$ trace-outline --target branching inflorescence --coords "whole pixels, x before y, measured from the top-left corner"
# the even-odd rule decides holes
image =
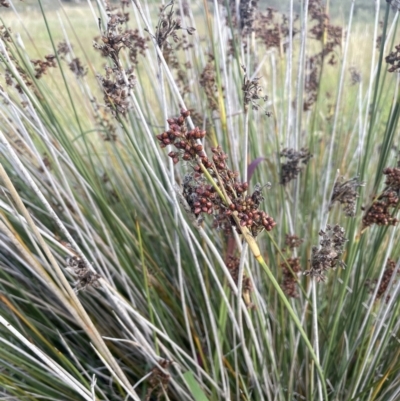
[[[388,167],[383,170],[383,174],[387,176],[385,181],[386,187],[380,195],[376,197],[371,205],[366,211],[363,218],[363,229],[374,224],[387,226],[388,225],[397,225],[399,220],[393,216],[393,212],[397,207],[399,202],[400,188],[400,167],[392,168]]]
[[[311,267],[303,274],[309,275],[319,281],[325,281],[325,276],[324,274],[327,270],[338,267],[336,266],[344,267],[344,263],[341,261],[340,257],[343,252],[343,248],[347,240],[344,236],[344,229],[338,225],[333,226],[327,225],[325,231],[321,230],[318,235],[323,238],[320,241],[320,248],[315,246],[312,248],[311,263]]]
[[[259,109],[259,100],[267,101],[268,96],[261,96],[262,88],[259,84],[260,77],[256,77],[252,79],[248,79],[247,71],[244,65],[241,66],[244,72],[244,75],[242,89],[244,97],[243,102],[245,111],[249,110],[248,109],[249,105],[251,105],[252,109],[256,111]]]
[[[382,279],[378,288],[376,295],[375,300],[380,300],[386,292],[392,279],[392,277],[396,269],[396,262],[392,259],[388,258],[385,271],[383,273]],[[371,280],[367,278],[365,284],[368,288],[370,293],[373,293],[376,289],[378,281],[377,279]],[[387,295],[385,302],[388,303],[390,299],[390,295]],[[399,270],[397,270],[397,275],[400,274]]]
[[[386,63],[390,65],[391,66],[388,70],[388,72],[392,73],[400,70],[400,44],[395,46],[395,50],[389,53],[385,58]]]
[[[128,17],[123,13],[111,14],[111,9],[109,6],[106,10],[109,18],[106,29],[101,38],[101,43],[94,41],[94,48],[100,51],[103,57],[110,58],[113,62],[113,67],[106,67],[106,76],[97,75],[102,86],[104,94],[104,101],[113,114],[117,116],[122,115],[126,115],[131,106],[129,97],[130,91],[133,87],[135,83],[135,76],[132,68],[125,70],[122,68],[119,56],[120,51],[124,48],[128,49],[131,61],[136,65],[138,53],[144,54],[145,48],[144,40],[139,37],[138,33],[127,29],[124,30],[121,25],[125,23]]]
[[[77,278],[76,286],[76,290],[86,289],[87,287],[92,286],[96,288],[100,286],[99,280],[101,276],[93,271],[90,266],[87,266],[84,260],[77,256],[71,256],[66,259],[67,266]]]
[[[281,263],[279,264],[282,269],[282,281],[281,286],[283,290],[288,297],[295,298],[299,296],[297,288],[298,279],[298,275],[301,271],[300,258],[296,256],[291,256]],[[289,234],[287,233],[285,237],[285,245],[287,248],[282,249],[282,252],[293,251],[301,245],[305,241],[295,234]]]
[[[331,198],[330,209],[336,201],[343,205],[344,213],[349,217],[354,217],[356,209],[356,201],[359,195],[356,189],[365,185],[364,182],[359,181],[358,177],[353,178],[349,180],[345,181],[343,177],[339,177],[335,182]]]
[[[298,174],[302,171],[304,167],[312,157],[312,155],[307,148],[302,148],[298,151],[291,149],[286,148],[281,151],[280,156],[287,159],[287,163],[282,163],[281,170],[281,177],[280,184],[284,185],[297,178]],[[303,165],[299,165],[301,161]]]
[[[263,198],[261,185],[257,185],[251,195],[246,194],[249,186],[247,182],[239,182],[237,173],[229,169],[226,164],[227,156],[222,150],[220,145],[211,149],[213,155],[210,160],[198,140],[206,137],[206,132],[201,130],[197,127],[191,130],[186,127],[185,120],[191,113],[182,109],[180,117],[168,119],[169,129],[157,136],[161,146],[174,145],[177,150],[169,153],[175,164],[182,160],[190,162],[194,171],[185,177],[183,185],[183,195],[190,207],[193,214],[197,217],[202,214],[214,215],[215,226],[229,232],[234,227],[240,232],[237,222],[243,227],[247,227],[253,236],[257,236],[263,229],[270,231],[276,224],[273,218],[263,211],[258,210]],[[213,183],[205,181],[205,170],[212,177]],[[238,220],[233,217],[234,213]]]

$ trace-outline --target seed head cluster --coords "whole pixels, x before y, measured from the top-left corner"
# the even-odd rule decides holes
[[[62,41],[57,44],[57,54],[59,55],[60,59],[65,59],[68,54],[70,54],[70,53],[72,49],[72,45],[67,43],[66,41]]]
[[[394,191],[386,191],[378,197],[367,210],[363,218],[363,227],[365,228],[374,224],[381,226],[393,225],[394,226],[398,224],[398,219],[392,216],[391,211],[397,206],[399,199],[397,195]]]
[[[66,259],[67,266],[77,276],[76,290],[80,290],[85,289],[90,286],[97,288],[100,286],[99,280],[101,276],[98,274],[92,271],[92,269],[86,264],[84,260],[77,256],[71,256]]]
[[[253,26],[255,19],[257,8],[258,0],[241,0],[239,6],[240,28],[243,35],[251,34],[253,30]]]
[[[189,71],[192,67],[191,62],[189,61],[184,62],[183,58],[181,54],[179,54],[181,50],[186,51],[194,46],[188,39],[187,35],[181,35],[180,37],[176,37],[176,41],[173,45],[167,42],[162,49],[163,56],[166,63],[169,67],[174,76],[177,85],[183,98],[189,94],[192,90],[190,79]]]
[[[383,274],[376,296],[375,300],[381,299],[387,290],[389,286],[391,280],[396,268],[396,262],[392,259],[389,258],[387,261],[386,268]],[[375,292],[378,280],[377,279],[371,280],[367,279],[365,284],[368,288],[370,293]],[[390,295],[387,295],[385,302],[388,303],[390,299]],[[397,273],[399,276],[400,272],[398,269]]]
[[[285,239],[285,244],[288,248],[292,250],[295,248],[299,247],[304,241],[303,239],[294,234],[293,235],[289,234],[286,234]]]
[[[170,374],[165,372],[173,362],[169,360],[164,359],[158,362],[159,366],[155,366],[152,370],[148,381],[149,386],[147,391],[145,400],[149,401],[153,399],[160,399],[161,395],[166,393],[170,379]]]
[[[338,202],[343,205],[344,213],[349,217],[354,217],[356,208],[356,201],[359,196],[357,189],[365,185],[365,183],[359,181],[358,177],[345,181],[343,177],[339,177],[336,182],[335,182],[331,199],[330,207],[332,207],[335,202]]]
[[[400,191],[400,168],[398,167],[394,168],[388,167],[383,170],[383,174],[386,175],[386,179],[385,184],[392,190],[397,192],[398,194]]]
[[[95,117],[96,123],[102,133],[102,137],[105,142],[115,142],[117,139],[117,132],[109,113],[108,112],[108,108],[98,104],[94,97],[91,101],[93,109],[95,113]]]
[[[103,57],[112,59],[116,65],[119,65],[119,54],[122,49],[128,49],[128,55],[130,60],[135,67],[138,63],[139,54],[140,55],[144,56],[147,48],[147,39],[140,35],[137,29],[134,30],[122,27],[128,21],[129,15],[128,13],[111,13],[111,8],[108,8],[108,19],[106,30],[101,37],[96,37],[93,45],[94,48],[100,51]]]
[[[207,101],[209,107],[212,111],[216,111],[219,109],[218,100],[218,90],[216,82],[217,82],[215,67],[214,56],[210,54],[208,57],[208,61],[200,75],[199,84],[204,90],[206,95]]]
[[[141,36],[138,29],[127,29],[124,34],[127,35],[127,40],[129,51],[129,58],[133,65],[137,66],[139,62],[139,55],[144,56],[148,47],[147,43],[150,39]]]
[[[339,259],[343,252],[343,248],[347,240],[344,236],[345,233],[343,228],[338,225],[332,226],[327,224],[326,229],[319,232],[319,236],[322,237],[319,248],[315,246],[312,248],[311,263],[310,269],[303,273],[315,278],[318,282],[326,280],[324,274],[327,270],[336,268],[337,266],[344,267],[344,263]]]
[[[286,148],[281,151],[280,156],[287,158],[287,163],[282,163],[281,170],[281,177],[280,184],[284,185],[297,178],[298,174],[302,171],[304,166],[300,165],[300,163],[306,165],[312,156],[307,148],[301,148],[299,152],[291,148]]]
[[[73,72],[76,77],[82,77],[86,75],[88,70],[86,66],[84,66],[79,58],[74,58],[68,63],[69,69]]]
[[[229,256],[226,261],[226,265],[231,275],[234,282],[238,287],[239,281],[239,276],[240,258],[232,256]],[[244,272],[242,280],[242,291],[243,297],[248,307],[252,307],[253,305],[250,300],[250,294],[253,290],[253,285],[250,278],[249,279]]]
[[[56,60],[56,56],[51,54],[45,56],[45,60],[36,59],[31,61],[34,66],[36,79],[40,79],[47,71],[50,68],[56,68],[57,66]]]
[[[351,84],[352,86],[357,84],[361,82],[362,79],[360,71],[358,70],[353,66],[349,68],[350,76],[351,80]]]
[[[76,77],[82,77],[86,75],[87,73],[87,67],[84,66],[81,61],[78,57],[77,57],[70,60],[68,62],[68,66],[70,70],[74,73]],[[63,60],[67,60],[68,56],[68,54],[70,54],[72,49],[72,45],[67,43],[66,41],[62,41],[57,44],[57,53],[60,59]]]
[[[392,73],[400,70],[400,44],[395,46],[395,50],[394,50],[388,54],[385,58],[386,63],[390,65],[390,67],[388,70],[388,72]]]
[[[124,71],[116,67],[112,68],[110,67],[106,67],[106,76],[97,75],[102,86],[104,94],[104,100],[106,105],[114,116],[125,115],[131,107],[130,97],[130,90],[134,87],[136,79],[132,69]]]
[[[108,5],[106,10],[108,17],[107,27],[101,38],[102,45],[99,41],[94,41],[94,48],[100,51],[103,57],[109,58],[113,63],[113,67],[105,67],[106,73],[105,77],[100,75],[97,76],[102,86],[104,94],[104,100],[111,113],[115,116],[125,116],[127,112],[131,107],[130,97],[130,90],[134,87],[136,78],[133,72],[133,67],[124,70],[121,65],[119,53],[123,48],[129,49],[129,57],[133,59],[133,64],[137,65],[137,54],[144,52],[144,43],[138,39],[138,33],[128,29],[123,29],[122,25],[128,21],[128,13],[120,12],[112,14],[112,8]],[[139,49],[136,47],[139,40]]]
[[[400,0],[386,0],[386,2],[390,4],[392,8],[392,10],[396,12],[396,11],[400,10]]]
[[[321,51],[307,58],[305,84],[305,97],[303,105],[303,111],[309,111],[315,102],[316,102],[319,90],[320,80],[320,72],[324,61],[328,59],[328,64],[333,65],[337,64],[335,49],[341,46],[342,38],[342,27],[331,25],[329,17],[324,11],[325,8],[321,0],[309,0],[308,9],[311,21],[311,28],[309,32],[311,37],[322,43],[323,46]]]
[[[250,104],[251,104],[253,110],[259,110],[259,100],[267,101],[268,96],[261,96],[262,89],[259,83],[260,77],[256,77],[252,79],[248,78],[246,69],[244,65],[241,66],[244,71],[244,77],[243,82],[242,89],[244,96],[244,107],[245,111],[247,110]]]
[[[181,30],[186,30],[189,35],[193,34],[195,30],[193,27],[185,28],[182,25],[181,18],[175,18],[174,15],[173,2],[171,2],[162,8],[159,17],[158,23],[156,27],[155,38],[158,46],[162,49],[167,42],[170,36],[175,42],[179,41],[177,32]]]
[[[275,48],[279,51],[286,51],[288,43],[287,39],[289,38],[290,32],[290,25],[289,20],[285,14],[281,14],[272,8],[268,7],[266,12],[257,12],[256,19],[254,25],[255,36],[260,39],[267,49]],[[297,28],[293,26],[292,31],[292,39],[299,31]],[[298,19],[298,15],[294,15],[294,22]]]
[[[270,231],[277,223],[264,211],[259,210],[260,203],[264,200],[261,186],[257,185],[251,195],[246,194],[249,186],[247,182],[239,182],[237,173],[229,169],[226,162],[228,157],[219,146],[210,149],[213,154],[211,160],[206,154],[202,144],[198,141],[206,136],[206,132],[196,128],[189,130],[186,126],[185,120],[191,113],[187,110],[182,110],[179,117],[167,120],[170,129],[156,136],[162,148],[172,144],[176,149],[168,154],[176,165],[181,159],[190,163],[194,171],[186,176],[183,183],[183,195],[190,207],[193,214],[197,217],[202,213],[214,215],[214,226],[228,232],[234,227],[240,232],[233,215],[235,214],[241,227],[247,227],[255,237],[264,229]],[[215,183],[216,187],[206,182],[203,172],[203,168],[208,170]],[[222,198],[219,191],[225,192],[230,201],[229,205]]]
[[[301,270],[300,260],[297,256],[289,257],[279,265],[282,269],[282,281],[281,286],[283,290],[288,297],[295,298],[299,296],[297,288],[298,286],[298,274]],[[299,237],[295,234],[291,234],[287,233],[285,236],[285,243],[286,248],[282,249],[283,253],[287,251],[287,248],[291,251],[300,246],[304,241],[303,239]]]
[[[371,205],[366,211],[363,218],[363,229],[374,224],[387,226],[388,225],[396,226],[399,220],[396,217],[392,216],[394,210],[397,206],[399,201],[400,187],[400,168],[398,167],[394,168],[388,167],[383,170],[383,174],[387,176],[385,181],[386,187],[382,193],[377,197],[375,199]]]
[[[4,52],[7,52],[7,58],[9,58],[18,72],[20,77],[27,86],[33,88],[33,91],[36,92],[32,82],[29,77],[24,68],[22,68],[17,58],[15,58],[11,52],[7,51],[8,46],[4,46]],[[8,87],[14,87],[21,95],[23,92],[22,88],[18,81],[14,76],[10,69],[6,67],[5,70],[5,82]],[[11,36],[12,30],[4,25],[0,25],[0,40],[6,42],[11,43]],[[8,100],[4,98],[4,100],[7,104]],[[3,57],[6,55],[2,55]]]
[[[301,270],[300,261],[298,257],[293,257],[286,259],[286,261],[281,263],[280,266],[282,269],[283,278],[281,286],[283,290],[288,297],[294,298],[298,298],[299,294],[297,288],[297,275]],[[288,267],[289,264],[290,270]]]
[[[93,44],[94,48],[100,51],[102,56],[110,59],[114,61],[115,65],[119,65],[119,55],[120,51],[124,48],[128,48],[131,46],[130,39],[130,32],[124,31],[121,25],[126,22],[126,17],[116,14],[112,14],[108,11],[108,20],[106,30],[100,38],[96,38]]]

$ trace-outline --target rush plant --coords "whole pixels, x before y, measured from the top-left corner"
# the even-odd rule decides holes
[[[329,14],[329,4],[319,0],[286,1],[278,11],[257,0],[195,2],[184,0],[157,3],[149,0],[92,1],[72,6],[49,4],[42,0],[30,1],[30,13],[18,0],[0,1],[0,400],[143,400],[247,401],[298,400],[396,400],[400,399],[399,236],[400,163],[398,121],[400,115],[398,1],[376,2],[367,23],[356,18],[363,5],[352,0],[345,20]]]

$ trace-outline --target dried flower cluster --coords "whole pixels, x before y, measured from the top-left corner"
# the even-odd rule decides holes
[[[43,156],[42,161],[44,166],[47,170],[51,170],[52,168],[52,164],[47,154],[44,154],[44,158]],[[40,173],[44,173],[45,170],[41,165],[38,170]]]
[[[182,27],[181,20],[180,18],[174,18],[175,13],[173,7],[173,2],[170,2],[165,6],[161,8],[161,10],[158,23],[156,27],[155,38],[158,46],[162,49],[167,42],[168,44],[168,38],[171,37],[176,42],[178,42],[179,38],[176,31],[182,30],[186,30],[189,35],[193,34],[195,30],[193,27],[186,28]]]
[[[144,55],[146,48],[146,40],[140,36],[137,30],[134,31],[121,26],[129,20],[129,13],[121,11],[112,14],[113,8],[108,4],[106,9],[109,19],[107,23],[107,27],[101,38],[102,45],[98,39],[94,43],[94,47],[101,52],[102,56],[109,58],[113,61],[113,67],[106,67],[106,77],[98,76],[104,90],[104,100],[114,116],[125,115],[132,105],[129,98],[130,90],[135,86],[135,76],[133,72],[133,66],[125,71],[121,66],[119,54],[122,49],[127,49],[129,54],[129,58],[135,67],[138,63],[138,54]],[[79,72],[80,65],[74,65]],[[122,5],[123,9],[127,4],[123,1]]]
[[[118,116],[120,115],[125,116],[131,105],[129,97],[129,93],[135,84],[135,76],[132,69],[125,71],[122,70],[117,67],[112,68],[110,67],[106,67],[106,73],[105,77],[98,75],[98,78],[102,86],[104,94],[104,101],[114,116]]]
[[[293,235],[289,234],[286,234],[285,239],[285,245],[291,250],[300,246],[304,241],[303,239],[294,234]]]
[[[338,26],[331,25],[329,17],[326,13],[323,12],[323,6],[321,0],[309,0],[309,14],[312,21],[317,23],[311,28],[310,33],[316,40],[324,40],[324,35],[326,35],[322,52],[320,53],[324,58],[331,53],[331,58],[329,61],[330,64],[336,64],[334,52],[335,47],[340,47],[342,39],[342,27]]]
[[[149,40],[149,38],[145,38],[141,36],[138,29],[133,30],[129,29],[125,31],[125,35],[127,35],[127,40],[129,51],[129,58],[133,65],[137,67],[139,60],[139,55],[144,56],[147,49],[148,48],[147,43]]]
[[[82,77],[86,75],[87,73],[87,67],[84,66],[79,58],[76,57],[69,61],[68,64],[69,69],[74,73],[76,77]],[[66,41],[62,41],[57,44],[57,53],[60,59],[63,60],[67,60],[67,55],[71,53],[72,47],[72,45],[67,43]]]
[[[8,28],[4,25],[0,25],[0,39],[1,39],[6,42],[11,42],[11,28]]]
[[[279,265],[282,269],[282,281],[281,286],[283,290],[288,297],[294,298],[298,298],[297,284],[298,280],[297,277],[299,272],[301,271],[300,260],[297,256],[289,257]],[[289,248],[292,251],[303,243],[304,240],[299,237],[295,234],[292,235],[287,233],[285,236],[285,246]],[[287,249],[285,248],[281,250],[286,253]]]
[[[162,48],[163,56],[171,71],[173,72],[175,80],[183,97],[187,96],[191,91],[191,89],[189,81],[188,70],[192,68],[190,61],[183,63],[181,55],[178,52],[182,50],[185,51],[193,47],[193,44],[189,42],[186,35],[182,35],[181,37],[177,39],[175,47],[168,43]]]
[[[299,173],[303,170],[304,166],[300,165],[300,161],[305,166],[312,157],[312,154],[310,154],[309,150],[305,148],[301,148],[299,152],[291,148],[286,148],[281,151],[280,156],[288,159],[286,163],[282,163],[281,170],[281,177],[280,184],[285,185],[292,180],[296,179]]]
[[[87,67],[84,66],[81,62],[79,58],[75,58],[71,60],[71,61],[68,65],[71,71],[74,73],[76,77],[82,77],[86,75],[87,73]]]
[[[303,111],[309,111],[315,103],[317,99],[318,94],[319,80],[319,73],[322,62],[321,63],[321,59],[318,55],[316,56],[307,57],[306,68],[306,76],[304,89],[305,95],[303,106]]]
[[[59,55],[60,59],[65,59],[67,55],[71,52],[72,48],[72,45],[69,45],[66,41],[62,41],[57,44],[57,54]]]
[[[396,267],[396,262],[392,259],[388,258],[386,265],[386,268],[383,274],[376,296],[375,300],[381,299],[387,290],[390,282],[395,271]],[[378,279],[371,280],[367,279],[365,284],[368,288],[370,293],[375,292]],[[390,295],[387,295],[386,300],[387,304],[390,299]],[[399,276],[400,272],[398,269],[397,273]]]
[[[11,52],[8,52],[7,56],[10,60],[14,66],[23,82],[29,87],[33,87],[33,84],[23,68],[20,65],[19,61],[15,58]],[[18,81],[14,76],[12,72],[9,68],[5,68],[5,82],[7,86],[15,87],[18,92],[22,94],[23,91]],[[7,42],[11,42],[11,29],[4,26],[0,26],[0,39],[7,43]]]
[[[394,11],[399,11],[400,9],[400,0],[386,0],[387,3],[391,4],[393,12]]]
[[[56,57],[55,55],[46,55],[44,60],[36,59],[38,60],[31,60],[31,61],[34,66],[36,79],[40,79],[47,71],[50,68],[57,68]]]
[[[154,39],[162,51],[165,61],[173,72],[175,76],[175,80],[183,97],[184,97],[191,92],[188,74],[188,70],[192,67],[190,61],[183,63],[178,52],[181,50],[187,51],[194,45],[189,42],[186,35],[178,36],[178,31],[181,30],[185,31],[190,35],[194,34],[195,29],[182,27],[181,19],[173,17],[175,14],[173,0],[165,6],[161,7],[158,23],[156,27]],[[175,45],[173,45],[168,41],[169,37],[171,36]]]
[[[115,142],[117,139],[116,129],[113,123],[110,119],[109,112],[108,114],[108,109],[98,104],[95,98],[91,100],[94,109],[96,122],[100,129],[98,130],[103,133],[102,136],[104,141],[111,141]]]
[[[356,85],[356,84],[361,82],[361,74],[359,70],[358,70],[354,67],[350,67],[349,69],[351,81],[351,86]]]
[[[356,201],[359,196],[357,190],[360,187],[364,186],[366,183],[359,181],[358,177],[356,177],[346,181],[344,181],[344,177],[339,177],[335,183],[334,186],[331,199],[330,208],[332,207],[335,202],[338,202],[344,206],[345,215],[349,217],[354,217],[356,209]]]
[[[239,181],[237,172],[230,170],[226,165],[227,156],[222,150],[220,146],[211,149],[213,154],[212,159],[208,158],[202,146],[197,140],[204,138],[206,133],[197,127],[191,130],[186,127],[185,120],[191,113],[183,109],[179,117],[167,120],[170,129],[157,136],[162,148],[172,144],[177,150],[169,153],[175,164],[183,160],[191,163],[194,173],[189,174],[185,177],[183,185],[183,194],[193,214],[197,217],[203,213],[215,215],[215,226],[229,233],[234,226],[239,233],[241,228],[236,225],[235,214],[241,227],[248,227],[253,236],[257,235],[264,229],[270,231],[276,224],[272,217],[257,208],[263,200],[261,185],[257,185],[252,195],[246,195],[248,183]],[[215,182],[216,186],[206,183],[203,174],[203,169],[207,169],[209,173]],[[221,190],[230,200],[230,204],[220,196]]]
[[[286,261],[281,263],[280,266],[282,269],[283,278],[281,286],[283,290],[288,297],[295,298],[299,296],[297,289],[297,275],[301,270],[300,261],[298,257],[293,257],[286,259]],[[288,267],[289,264],[290,270]]]
[[[391,66],[388,70],[389,73],[395,72],[400,70],[400,44],[395,46],[395,50],[389,53],[385,58],[386,63],[390,65]]]
[[[276,49],[286,51],[290,33],[290,24],[286,15],[278,13],[277,11],[271,8],[267,8],[266,12],[257,13],[256,19],[254,26],[255,36],[262,41],[267,49],[276,48]],[[292,32],[292,38],[299,32],[297,28],[293,27]],[[293,23],[298,19],[298,15],[295,15]]]
[[[307,58],[306,66],[305,93],[306,97],[303,104],[303,110],[308,111],[317,100],[320,75],[320,71],[323,64],[326,59],[330,55],[328,62],[331,65],[335,65],[337,61],[336,60],[334,49],[341,46],[342,38],[342,27],[331,25],[329,17],[324,11],[324,7],[321,0],[310,0],[309,3],[308,8],[311,21],[315,23],[310,30],[311,37],[321,42],[323,46],[321,51]]]
[[[397,225],[398,219],[391,215],[391,211],[396,207],[399,200],[397,194],[393,191],[386,191],[377,198],[368,209],[365,214],[363,218],[363,229],[374,224],[387,226],[388,225]]]
[[[393,168],[388,167],[383,170],[383,174],[386,175],[386,179],[385,183],[390,189],[399,193],[400,189],[400,169],[399,167]]]
[[[242,64],[242,68],[244,71],[244,75],[242,89],[244,96],[244,108],[246,112],[250,104],[251,104],[253,110],[259,110],[259,103],[258,105],[259,100],[267,101],[268,96],[261,96],[262,89],[259,83],[260,77],[256,77],[251,80],[248,78],[246,68]]]
[[[239,274],[240,258],[232,256],[229,256],[226,261],[226,265],[230,273],[235,284],[238,285],[239,283]],[[242,295],[247,307],[254,307],[251,301],[251,297],[250,295],[253,290],[253,286],[250,278],[243,274],[242,281]]]
[[[101,277],[100,275],[92,271],[92,269],[86,264],[84,260],[77,256],[71,256],[66,258],[66,262],[69,269],[73,272],[75,276],[77,276],[76,290],[80,290],[85,289],[90,286],[97,288],[100,286],[99,280]]]
[[[10,5],[8,1],[6,0],[0,0],[0,6],[6,7],[6,8],[10,7]]]
[[[216,82],[216,78],[214,58],[211,54],[209,54],[207,63],[205,67],[200,76],[199,82],[200,86],[204,89],[206,96],[208,105],[211,111],[216,111],[219,109],[218,102],[218,90]]]
[[[170,379],[170,375],[163,370],[167,370],[172,363],[172,361],[164,359],[158,362],[159,366],[155,366],[152,370],[149,379],[149,386],[147,391],[145,400],[150,401],[153,397],[153,392],[156,400],[158,400],[160,396],[166,392]]]
[[[311,263],[310,269],[303,273],[315,278],[318,282],[326,280],[324,274],[327,270],[336,268],[337,266],[344,267],[344,263],[340,260],[340,256],[343,252],[343,248],[347,240],[344,236],[345,233],[343,228],[338,225],[333,226],[327,225],[326,230],[321,230],[318,235],[323,238],[320,241],[320,248],[315,246],[312,248]]]
[[[365,228],[374,224],[379,225],[397,225],[399,220],[392,215],[393,210],[397,207],[399,201],[400,185],[400,167],[392,168],[388,167],[383,170],[383,174],[387,176],[385,181],[386,187],[382,193],[377,197],[374,200],[371,206],[366,211],[363,218],[363,227]]]
[[[253,30],[253,26],[255,19],[257,8],[258,0],[241,0],[239,4],[239,8],[240,28],[243,35],[249,35]]]
[[[120,51],[124,48],[129,48],[131,45],[130,40],[130,32],[124,32],[121,26],[126,20],[125,18],[117,15],[108,13],[108,17],[109,17],[106,30],[100,38],[102,43],[99,42],[99,38],[95,38],[95,40],[93,44],[94,48],[100,51],[102,56],[113,60],[114,64],[118,66],[120,65],[119,59],[119,55]]]

